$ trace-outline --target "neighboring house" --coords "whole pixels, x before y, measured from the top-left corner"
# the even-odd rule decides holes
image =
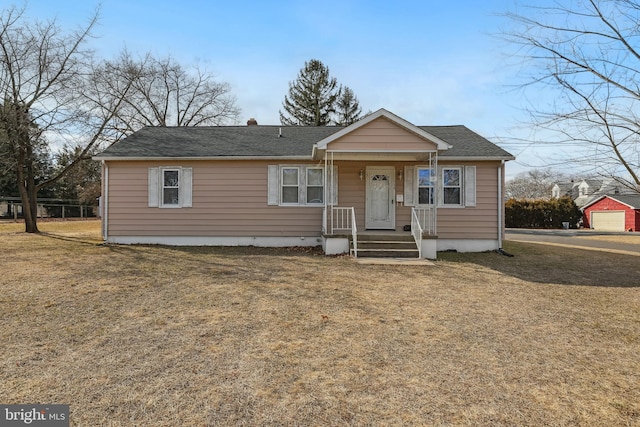
[[[231,126],[213,127],[147,127],[112,146],[94,158],[103,162],[102,218],[104,239],[109,243],[136,244],[261,246],[322,246],[327,254],[349,253],[369,234],[412,236],[421,257],[434,258],[439,250],[482,251],[500,249],[503,237],[505,161],[515,159],[512,155],[464,126],[416,126],[382,108],[348,127]]]
[[[562,182],[554,184],[551,190],[552,192],[552,198],[560,198],[566,196],[568,196],[574,199],[578,196],[573,194],[577,194],[577,191],[574,191],[574,187],[578,184],[576,184],[572,181],[568,182]]]
[[[563,196],[568,196],[572,198],[578,207],[582,209],[585,205],[598,198],[604,195],[631,194],[629,189],[628,189],[612,178],[604,178],[602,179],[590,179],[574,180],[567,182],[562,182],[555,184],[552,188],[552,198],[559,198]]]
[[[584,216],[583,219],[585,227],[601,231],[640,231],[640,195],[603,195],[594,199],[583,207]]]

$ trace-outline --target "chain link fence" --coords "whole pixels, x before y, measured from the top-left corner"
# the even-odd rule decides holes
[[[70,218],[94,218],[99,216],[99,207],[83,204],[75,200],[38,199],[37,214],[38,218],[59,218],[63,219]],[[20,198],[8,197],[4,197],[0,199],[0,218],[17,220],[23,218],[23,206]]]

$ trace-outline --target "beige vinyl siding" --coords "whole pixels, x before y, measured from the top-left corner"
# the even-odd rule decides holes
[[[322,207],[296,206],[288,207],[267,205],[267,178],[268,164],[284,164],[276,161],[242,161],[160,162],[125,162],[109,161],[108,214],[109,236],[164,236],[241,237],[245,236],[276,237],[320,236],[322,224]],[[440,162],[439,167],[476,165],[476,207],[438,207],[438,237],[444,239],[497,239],[497,200],[497,172],[500,162],[448,162]],[[192,208],[151,208],[147,206],[148,167],[176,166],[193,168]],[[394,166],[396,176],[407,165],[422,165],[422,163],[390,162],[338,161],[339,207],[355,207],[358,231],[365,232],[365,182],[360,180],[359,172],[369,166]],[[401,231],[403,226],[411,224],[411,207],[396,205],[396,230]],[[404,193],[404,180],[395,179],[396,195]]]
[[[109,162],[109,236],[118,236],[257,236],[278,236],[287,237],[320,235],[322,218],[322,207],[289,207],[267,206],[267,166],[273,162],[218,162],[214,161],[192,162],[173,162],[164,163],[152,162]],[[193,208],[151,208],[147,206],[147,179],[148,167],[176,166],[193,168],[193,185],[192,190]]]
[[[485,162],[475,163],[463,162],[459,163],[441,162],[439,167],[476,165],[476,207],[439,207],[437,228],[438,238],[447,239],[498,239],[498,174],[499,162]]]
[[[341,151],[359,150],[382,151],[387,150],[412,152],[436,149],[436,145],[426,141],[421,137],[381,117],[328,144],[328,150]]]
[[[444,239],[496,239],[498,231],[497,223],[498,219],[497,171],[500,162],[441,162],[439,167],[476,165],[476,207],[438,207],[438,237]],[[408,164],[413,165],[423,165],[419,163],[392,162],[335,162],[339,167],[339,206],[355,208],[357,219],[357,225],[359,232],[365,232],[365,182],[359,180],[359,170],[365,170],[367,166],[394,166],[396,175],[401,170],[404,174],[404,166]],[[411,225],[411,206],[400,206],[396,205],[396,230],[401,231],[404,225]],[[402,180],[396,179],[396,195],[404,193],[404,176]]]

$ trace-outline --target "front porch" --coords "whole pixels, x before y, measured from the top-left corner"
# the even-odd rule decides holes
[[[324,252],[328,255],[333,255],[347,253],[355,257],[385,257],[400,258],[435,259],[437,250],[436,219],[436,208],[412,208],[411,213],[412,220],[410,224],[387,230],[368,230],[358,231],[356,211],[353,207],[326,206],[323,213],[323,227],[322,240]]]

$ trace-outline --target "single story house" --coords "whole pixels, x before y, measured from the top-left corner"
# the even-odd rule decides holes
[[[495,250],[501,247],[503,238],[505,162],[514,159],[512,155],[464,126],[416,126],[382,108],[348,127],[262,126],[249,121],[247,126],[193,127],[146,127],[113,145],[93,158],[102,162],[102,233],[106,242],[121,244],[211,245],[238,246],[322,246],[327,254],[358,253],[358,241],[362,250],[366,235],[409,237],[419,257],[433,258],[442,250],[475,251]]]
[[[585,228],[590,228],[601,231],[640,231],[640,194],[636,195],[604,195],[596,198],[583,207],[583,223]]]

